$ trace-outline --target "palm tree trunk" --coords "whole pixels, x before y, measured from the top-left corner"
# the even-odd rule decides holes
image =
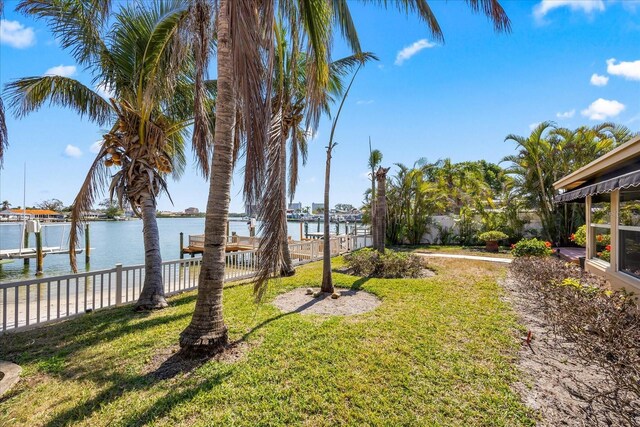
[[[376,174],[377,184],[376,213],[376,232],[378,239],[377,246],[375,247],[380,253],[384,253],[385,249],[386,231],[386,212],[387,208],[386,195],[386,173],[390,170],[380,167]]]
[[[287,221],[286,217],[287,207],[286,192],[285,190],[287,186],[286,177],[286,139],[283,134],[280,140],[280,157],[279,161],[280,175],[280,183],[282,190],[283,188],[281,201],[282,205],[283,225],[284,229],[282,235],[281,243],[282,262],[280,275],[286,277],[295,275],[295,269],[292,262],[289,247]]]
[[[140,311],[166,308],[168,305],[165,299],[162,274],[162,262],[160,250],[159,234],[156,217],[156,207],[155,198],[149,194],[144,199],[142,206],[143,234],[145,253],[145,273],[144,284],[138,300],[135,306],[135,310]]]
[[[331,140],[327,149],[325,176],[324,201],[324,210],[323,214],[324,218],[323,249],[323,277],[321,291],[324,292],[333,293],[334,289],[332,281],[331,263],[330,240],[329,207],[330,177],[331,154],[333,146]]]
[[[214,137],[214,150],[210,180],[210,185],[205,222],[205,244],[198,286],[198,295],[191,323],[180,335],[180,346],[189,353],[203,353],[212,354],[222,351],[228,343],[227,327],[224,322],[222,301],[225,265],[226,227],[230,197],[230,191],[233,167],[233,131],[235,124],[235,99],[233,87],[231,42],[229,8],[228,0],[219,0],[217,27],[217,60],[218,68],[216,122]]]
[[[376,233],[376,225],[375,227],[376,222],[375,201],[376,197],[375,174],[375,170],[372,166],[371,175],[371,202],[370,206],[371,218],[371,225],[372,231],[373,247],[377,246],[378,237]]]

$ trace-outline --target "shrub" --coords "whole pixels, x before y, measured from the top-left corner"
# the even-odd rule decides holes
[[[492,230],[494,231],[489,231],[482,233],[478,236],[479,240],[486,242],[493,241],[499,241],[503,240],[508,239],[508,235],[500,231],[498,231]]]
[[[556,258],[547,257],[543,258],[516,259],[511,265],[510,270],[514,278],[534,294],[532,298],[541,303],[543,312],[554,328],[554,332],[558,332],[575,345],[576,352],[585,362],[599,366],[609,379],[606,390],[585,389],[581,392],[587,400],[597,401],[610,411],[616,419],[623,420],[629,425],[635,425],[640,409],[640,312],[636,299],[624,290],[614,291],[607,289],[605,279],[582,271],[574,264],[564,263]]]
[[[416,278],[421,276],[424,268],[422,260],[419,256],[411,254],[396,252],[387,249],[383,255],[371,248],[364,248],[345,256],[348,266],[355,275],[368,277],[389,278]]]
[[[586,247],[586,225],[582,225],[570,236],[570,240],[574,242],[577,245],[582,247]]]
[[[536,237],[531,239],[524,239],[518,242],[512,246],[512,253],[515,257],[532,256],[550,256],[553,252],[551,249],[551,243],[539,240]]]

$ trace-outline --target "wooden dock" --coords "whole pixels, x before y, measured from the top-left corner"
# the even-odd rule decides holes
[[[37,255],[37,248],[23,248],[21,249],[14,249],[0,250],[0,260],[11,259],[16,259],[35,258]],[[44,257],[48,254],[69,254],[69,248],[55,247],[42,247],[42,253]],[[83,249],[77,249],[75,253],[82,253]]]

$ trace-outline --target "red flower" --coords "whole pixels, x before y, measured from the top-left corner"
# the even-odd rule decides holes
[[[611,245],[606,245],[605,249],[607,250],[605,251],[611,251]]]
[[[515,244],[511,244],[511,249],[514,249],[515,248]]]
[[[546,241],[545,244],[545,245],[547,248],[551,248],[552,245],[551,242]]]
[[[602,253],[603,252],[597,252],[596,256],[597,255],[599,257],[601,257]]]
[[[599,243],[600,242],[603,240],[603,236],[600,234],[599,233],[596,237],[596,239]]]
[[[575,234],[572,233],[570,236],[570,240],[573,241],[575,241]]]

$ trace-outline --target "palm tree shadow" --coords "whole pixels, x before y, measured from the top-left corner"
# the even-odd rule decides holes
[[[352,283],[350,289],[353,290],[357,291],[361,289],[363,285],[367,283],[370,279],[370,277],[362,277]]]

